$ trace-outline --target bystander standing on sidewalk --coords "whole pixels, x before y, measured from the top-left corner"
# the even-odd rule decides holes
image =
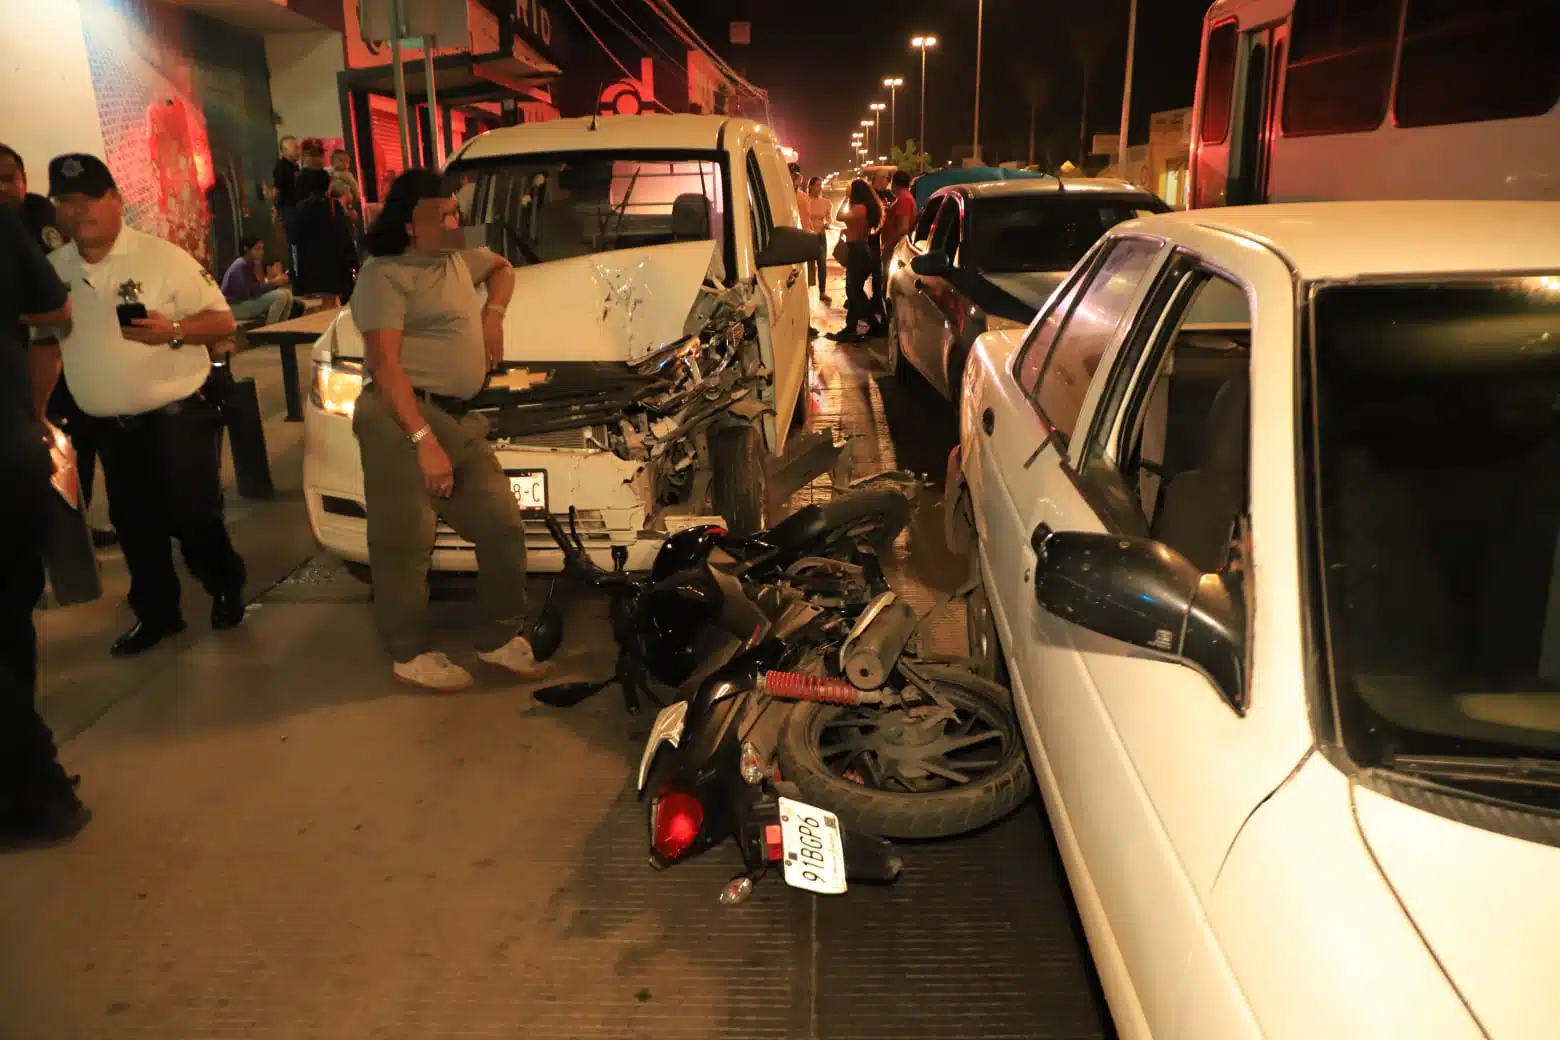
[[[212,597],[210,620],[214,629],[232,629],[244,620],[245,564],[234,547],[224,521],[220,455],[222,426],[219,402],[232,377],[225,366],[214,367],[206,348],[232,336],[236,324],[215,279],[196,259],[176,245],[124,225],[124,203],[106,163],[91,155],[67,154],[50,162],[50,191],[71,241],[48,258],[70,290],[72,329],[60,339],[65,376],[96,430],[113,519],[130,573],[129,601],[137,621],[110,648],[116,658],[139,654],[184,630],[180,583],[171,553],[176,540],[190,569]]]
[[[504,358],[504,316],[516,281],[510,263],[487,249],[464,249],[456,199],[437,171],[413,168],[396,178],[367,237],[370,254],[351,300],[353,317],[364,338],[366,381],[352,418],[362,460],[374,613],[398,681],[447,693],[471,687],[474,676],[429,644],[427,579],[439,515],[475,546],[481,620],[476,642],[479,660],[526,680],[545,674],[526,637],[526,536],[521,511],[488,437],[487,420],[469,405]],[[487,286],[486,302],[479,299],[478,286]]]
[[[40,329],[30,354],[33,375],[34,401],[39,415],[62,430],[70,439],[76,456],[78,481],[84,510],[93,500],[97,452],[93,426],[74,398],[65,379],[59,378],[60,358],[52,331]],[[20,217],[29,235],[46,255],[66,244],[55,207],[47,197],[29,191],[22,156],[8,146],[0,144],[0,203]],[[100,547],[112,546],[116,539],[111,528],[91,528],[93,544]]]
[[[74,783],[61,766],[53,736],[36,708],[37,642],[33,614],[45,590],[44,551],[49,524],[51,456],[34,406],[25,325],[68,328],[71,314],[67,289],[17,215],[0,206],[0,468],[7,493],[0,497],[0,537],[5,547],[4,566],[0,568],[0,848],[69,840],[91,819],[77,796]]]

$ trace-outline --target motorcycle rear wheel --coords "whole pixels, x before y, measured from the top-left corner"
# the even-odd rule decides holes
[[[942,723],[933,740],[942,741],[986,737],[971,747],[996,744],[996,761],[976,773],[974,759],[944,754],[937,766],[966,777],[966,783],[933,774],[913,783],[881,777],[871,762],[881,765],[907,750],[913,755],[935,749],[937,744],[895,743],[895,733],[907,717],[903,709],[850,708],[807,702],[795,704],[781,728],[775,752],[782,775],[811,803],[836,813],[845,829],[896,839],[925,839],[949,837],[974,831],[1004,818],[1029,799],[1034,782],[1009,691],[961,668],[921,665],[920,670],[956,708],[956,718]],[[854,741],[838,741],[841,734],[854,734]]]

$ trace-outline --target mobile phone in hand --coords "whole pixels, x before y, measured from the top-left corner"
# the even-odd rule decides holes
[[[121,303],[116,307],[119,326],[123,328],[131,327],[136,320],[144,319],[148,317],[147,307],[142,303]]]

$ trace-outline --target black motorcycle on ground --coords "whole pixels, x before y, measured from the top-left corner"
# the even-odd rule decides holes
[[[642,693],[661,703],[650,684],[679,688],[679,698],[661,708],[644,749],[637,777],[640,793],[649,793],[652,862],[664,867],[735,837],[748,867],[728,888],[725,898],[739,901],[770,865],[783,864],[788,884],[821,893],[844,891],[847,880],[892,880],[900,868],[891,846],[867,835],[918,838],[963,834],[1004,816],[1027,798],[1033,785],[1007,691],[960,668],[918,658],[908,648],[922,619],[890,589],[878,558],[908,521],[909,505],[898,492],[858,492],[803,510],[767,533],[736,539],[717,527],[699,527],[670,536],[645,580],[603,570],[553,521],[550,526],[573,571],[609,591],[620,659],[614,676],[600,683],[573,683],[537,692],[541,702],[568,706],[618,681],[633,711]],[[777,702],[783,705],[777,736],[760,725]]]

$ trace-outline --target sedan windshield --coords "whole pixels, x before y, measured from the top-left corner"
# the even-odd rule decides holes
[[[1047,192],[971,200],[967,205],[969,227],[961,257],[962,265],[988,273],[1057,272],[1070,271],[1083,256],[1111,227],[1129,220],[1165,210],[1166,206],[1148,195],[1140,199],[1101,199],[1080,195],[1070,197],[1063,193]]]
[[[1426,772],[1460,757],[1490,762],[1560,758],[1560,354],[1560,275],[1432,283],[1335,285],[1316,289],[1309,340],[1312,435],[1306,444],[1320,518],[1320,592],[1314,606],[1324,611],[1341,739],[1357,763]],[[1445,775],[1480,775],[1463,764]]]
[[[718,256],[724,247],[726,206],[723,163],[717,155],[700,153],[623,153],[592,152],[561,155],[524,155],[499,163],[483,162],[450,170],[465,225],[486,227],[488,245],[520,266],[613,251],[695,241],[716,241]]]

